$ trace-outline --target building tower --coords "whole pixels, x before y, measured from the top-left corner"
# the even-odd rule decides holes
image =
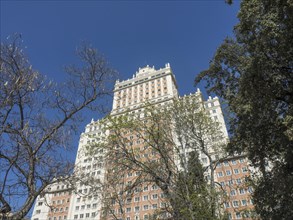
[[[114,92],[113,108],[112,109],[111,115],[116,115],[121,114],[129,110],[134,111],[138,111],[142,107],[145,102],[149,102],[153,104],[162,104],[171,100],[174,98],[178,98],[177,83],[176,85],[175,77],[170,67],[170,64],[167,63],[164,68],[157,70],[153,67],[147,66],[139,69],[133,77],[133,78],[123,81],[117,81],[115,85]]]
[[[147,66],[143,68],[140,68],[132,78],[124,81],[117,81],[115,85],[114,92],[113,108],[112,109],[111,116],[115,117],[116,116],[122,115],[128,112],[140,114],[147,103],[158,106],[162,106],[173,100],[178,98],[177,84],[174,76],[169,64],[166,64],[164,68],[157,70],[153,67]],[[119,219],[127,219],[125,220],[134,219],[136,220],[141,219],[148,219],[151,214],[163,204],[165,200],[162,191],[154,184],[146,183],[134,189],[134,195],[123,198],[123,208],[119,207],[119,205],[113,205],[113,208],[110,210],[111,214],[106,217],[106,219],[113,219],[114,216]],[[135,182],[136,177],[140,175],[139,172],[129,172],[124,175],[119,184],[126,185]],[[129,133],[124,137],[132,139],[134,136],[132,148],[139,149],[145,146],[143,143],[136,140],[134,134]]]

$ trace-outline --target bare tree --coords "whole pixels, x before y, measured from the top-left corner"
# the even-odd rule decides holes
[[[67,176],[72,170],[72,165],[64,156],[69,144],[70,136],[77,128],[77,124],[81,119],[80,112],[86,108],[97,110],[101,109],[104,103],[104,98],[111,93],[115,75],[115,71],[109,67],[108,63],[95,49],[85,45],[78,50],[77,54],[82,62],[82,67],[71,66],[67,68],[68,80],[61,85],[47,79],[44,75],[33,69],[24,52],[21,38],[17,35],[13,35],[7,42],[1,42],[0,77],[0,158],[1,167],[0,190],[1,218],[22,219],[30,210],[36,198],[47,186]],[[15,201],[22,201],[17,205]]]
[[[154,214],[160,218],[169,216],[174,219],[199,219],[198,210],[201,209],[202,213],[208,213],[210,217],[205,219],[220,219],[223,217],[221,211],[219,195],[216,191],[216,184],[214,178],[214,170],[217,162],[222,155],[221,154],[225,141],[218,123],[212,120],[205,110],[201,98],[195,95],[174,101],[163,107],[146,104],[143,109],[137,113],[129,112],[119,116],[109,116],[105,122],[105,127],[110,133],[103,144],[94,146],[96,149],[100,147],[105,148],[108,173],[105,184],[105,194],[108,196],[107,209],[105,213],[105,219],[110,216],[118,219],[124,216],[123,210],[127,207],[127,199],[131,199],[135,193],[140,193],[145,186],[158,186],[165,198],[160,198],[166,206],[158,208]],[[198,189],[194,184],[190,184],[189,178],[190,170],[189,162],[190,155],[195,152],[201,155],[205,155],[208,159],[207,165],[201,169],[198,168],[198,173],[202,172],[202,176],[206,176]],[[196,199],[203,199],[199,202],[194,202],[195,194],[203,196],[197,196]],[[123,200],[118,204],[114,202],[119,198]],[[115,179],[117,183],[113,184],[112,179]],[[124,187],[124,183],[128,183],[128,187]],[[188,210],[181,210],[183,206]],[[201,203],[201,207],[197,206]]]

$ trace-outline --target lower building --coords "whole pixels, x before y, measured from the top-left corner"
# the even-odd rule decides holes
[[[69,210],[69,206],[71,201],[71,197],[72,189],[69,184],[67,184],[64,182],[58,182],[48,186],[41,195],[38,196],[35,204],[31,220],[61,220],[68,219]]]
[[[218,188],[226,194],[226,200],[222,202],[224,202],[224,209],[228,216],[230,220],[243,219],[250,219],[254,214],[254,207],[252,197],[253,188],[250,185],[249,187],[248,180],[251,174],[249,161],[247,160],[246,156],[242,155],[237,156],[231,156],[220,161],[217,165],[215,171],[215,178],[220,187]]]

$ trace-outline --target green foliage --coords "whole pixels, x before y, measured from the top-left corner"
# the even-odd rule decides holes
[[[128,198],[145,187],[155,185],[163,192],[164,196],[161,201],[167,205],[156,210],[152,218],[161,218],[167,213],[175,219],[221,219],[222,211],[219,203],[221,195],[216,192],[214,180],[214,168],[216,161],[214,154],[218,155],[226,141],[217,122],[212,120],[204,108],[200,93],[167,103],[163,106],[157,106],[146,103],[139,112],[130,112],[119,115],[110,115],[104,122],[104,128],[110,132],[105,141],[105,159],[108,169],[105,187],[106,191],[105,203],[109,205],[104,210],[114,210],[111,200],[116,200],[115,207],[119,206],[123,211]],[[198,152],[208,158],[208,167],[203,168],[199,160]],[[116,216],[112,213],[108,214],[115,219],[123,218],[123,212]],[[210,181],[205,181],[204,172],[211,177]],[[98,144],[92,147],[100,147]]]
[[[195,150],[189,153],[187,170],[180,171],[176,184],[175,193],[177,195],[176,200],[178,207],[180,211],[180,216],[185,219],[215,219],[216,217],[212,214],[213,212],[211,204],[211,197],[217,197],[217,192],[211,189],[208,183],[205,179],[204,174],[204,169],[199,159],[198,153]]]
[[[293,2],[289,0],[244,0],[241,4],[239,15],[239,23],[235,28],[235,39],[226,39],[218,49],[210,65],[209,69],[202,72],[196,77],[196,84],[205,79],[210,93],[215,93],[227,101],[231,115],[230,124],[231,142],[229,146],[229,152],[246,152],[255,167],[261,171],[262,177],[258,180],[254,196],[258,213],[265,219],[274,218],[278,215],[278,219],[287,219],[293,215],[293,192],[292,187],[287,187],[293,177],[293,149],[292,136],[293,122],[292,118],[293,112],[293,59]]]

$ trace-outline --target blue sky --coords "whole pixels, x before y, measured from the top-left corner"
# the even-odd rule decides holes
[[[27,48],[27,52],[34,67],[43,73],[56,80],[62,78],[64,65],[76,62],[74,55],[75,48],[84,40],[90,42],[106,56],[114,68],[119,71],[121,79],[128,79],[138,68],[148,64],[157,68],[163,67],[169,61],[176,76],[181,95],[194,91],[193,82],[195,75],[207,67],[216,49],[226,36],[232,35],[233,26],[238,22],[236,17],[239,7],[238,0],[231,6],[225,4],[224,0],[180,1],[41,1],[1,1],[1,39],[14,32],[21,33],[25,44]]]
[[[230,6],[224,3],[224,0],[162,1],[61,1],[12,1],[1,0],[1,41],[11,34],[16,32],[21,33],[24,43],[27,47],[26,51],[34,68],[56,81],[62,80],[64,75],[63,66],[77,62],[74,52],[77,46],[84,41],[90,42],[93,46],[99,49],[107,58],[111,64],[120,74],[119,78],[123,80],[132,76],[138,68],[148,64],[157,68],[164,67],[166,63],[170,63],[177,80],[180,95],[187,94],[195,91],[193,83],[196,74],[207,68],[217,48],[227,36],[232,36],[233,27],[237,22],[237,13],[239,9],[239,1],[234,1],[234,4]],[[91,118],[98,119],[98,115],[92,112],[80,127],[82,132]],[[74,144],[77,148],[79,134],[75,138]]]
[[[131,77],[138,68],[148,64],[157,68],[164,67],[165,63],[170,63],[177,80],[180,95],[187,94],[196,90],[193,85],[194,77],[201,71],[207,68],[217,48],[227,36],[232,36],[233,27],[237,22],[237,13],[239,9],[239,1],[234,1],[234,4],[230,6],[224,3],[224,0],[162,1],[44,1],[9,1],[1,0],[1,41],[11,34],[16,32],[21,33],[24,43],[27,47],[26,51],[34,68],[56,81],[62,80],[64,73],[63,69],[65,65],[77,62],[74,52],[83,41],[89,42],[104,54],[115,69],[119,72],[121,80]],[[99,117],[93,113],[88,117],[97,119]],[[84,125],[90,122],[85,120]],[[82,124],[81,130],[85,129]]]

